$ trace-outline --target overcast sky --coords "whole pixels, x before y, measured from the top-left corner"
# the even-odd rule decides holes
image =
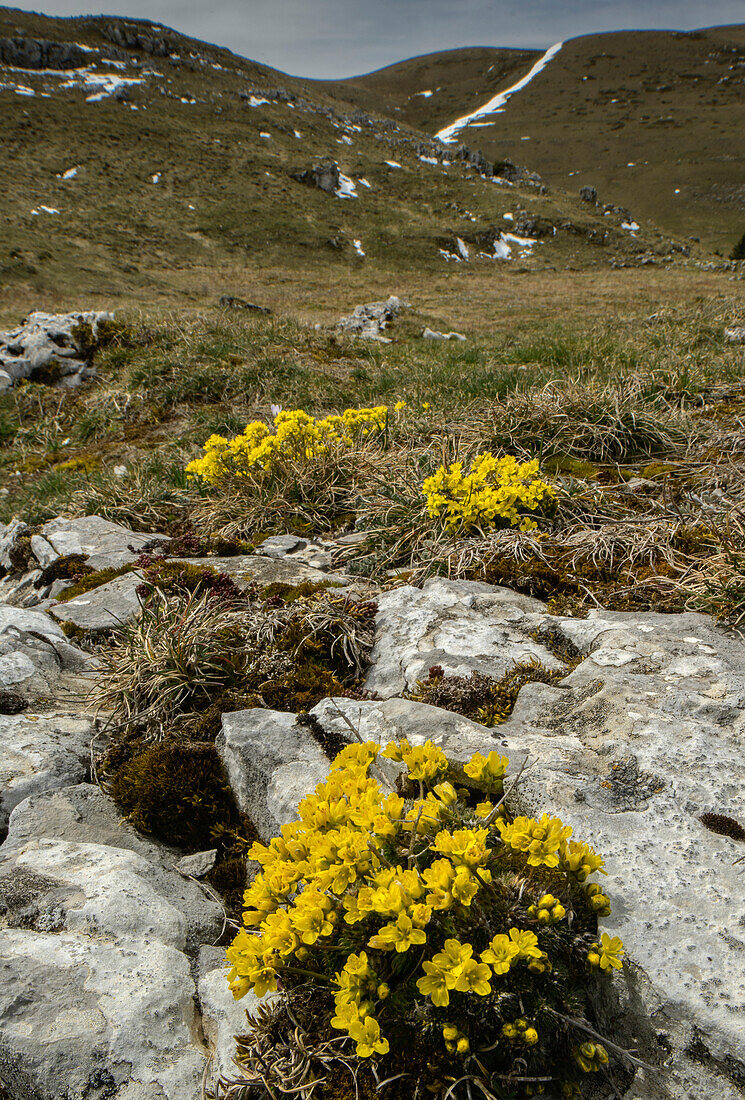
[[[151,19],[197,38],[225,46],[242,55],[298,76],[337,77],[363,73],[411,56],[451,48],[476,45],[545,48],[559,40],[598,31],[643,28],[686,29],[745,21],[745,0],[506,0],[104,0],[103,13]],[[53,16],[91,14],[85,0],[48,0],[40,5],[22,5]]]

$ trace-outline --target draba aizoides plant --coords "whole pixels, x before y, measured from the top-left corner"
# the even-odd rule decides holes
[[[510,454],[499,458],[489,452],[482,452],[473,459],[468,475],[463,473],[463,462],[456,462],[448,467],[440,466],[436,473],[424,481],[422,488],[429,516],[441,520],[447,533],[467,533],[473,530],[484,531],[499,527],[518,526],[522,530],[531,530],[538,526],[530,514],[552,503],[555,497],[555,490],[538,476],[539,465],[537,460],[520,463]]]
[[[358,1085],[371,1082],[375,1096],[470,1096],[473,1082],[487,1099],[527,1097],[542,1092],[549,1081],[564,1097],[582,1096],[581,1084],[594,1070],[608,1072],[609,1052],[623,1053],[589,1026],[591,998],[611,971],[622,967],[623,946],[619,937],[597,936],[597,918],[610,912],[609,898],[589,876],[603,871],[603,859],[556,817],[510,817],[503,799],[503,779],[508,761],[497,753],[475,754],[464,767],[452,763],[432,742],[413,746],[405,739],[382,750],[373,742],[349,744],[334,759],[328,779],[300,803],[298,821],[283,826],[280,837],[254,845],[249,854],[262,868],[245,893],[244,925],[227,951],[233,995],[278,993],[252,1020],[253,1032],[239,1039],[237,1063],[246,1074],[241,1083],[262,1082],[273,1095],[353,1096],[350,1072]],[[382,757],[403,764],[396,789],[386,782]],[[347,1073],[347,1089],[323,1091],[335,1073]],[[384,1095],[374,1089],[390,1077]]]
[[[330,415],[318,420],[302,410],[279,411],[274,418],[274,432],[264,421],[255,421],[247,425],[244,432],[229,440],[221,435],[212,435],[204,445],[204,455],[186,465],[187,477],[200,479],[208,484],[218,485],[233,477],[244,477],[264,471],[269,473],[284,461],[305,463],[336,446],[351,448],[360,441],[376,435],[382,438],[388,429],[389,409],[384,405],[367,408],[347,409],[340,415]],[[405,406],[405,402],[398,402],[395,408],[396,413]]]

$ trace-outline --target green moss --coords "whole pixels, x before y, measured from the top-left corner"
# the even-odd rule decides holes
[[[142,749],[115,771],[111,781],[111,794],[126,812],[135,827],[168,843],[197,850],[212,847],[213,827],[218,822],[239,824],[235,804],[217,752],[211,743],[172,741],[167,740]]]
[[[95,589],[133,570],[135,566],[128,564],[117,568],[111,567],[101,570],[89,572],[69,587],[57,598],[59,602],[67,602],[78,596]]]
[[[95,571],[87,564],[85,554],[70,554],[58,558],[43,570],[38,582],[38,587],[44,587],[60,579],[66,579],[80,578],[91,574]]]
[[[554,684],[568,674],[569,668],[554,670],[536,661],[517,663],[499,679],[474,671],[469,677],[457,676],[446,676],[440,666],[431,667],[427,679],[418,682],[410,698],[463,715],[488,727],[492,727],[505,721],[512,711],[517,700],[521,687],[530,682]]]
[[[580,479],[593,480],[598,479],[598,465],[586,460],[563,454],[546,457],[542,464],[543,468],[547,473],[562,474],[567,474]]]
[[[84,640],[87,636],[87,632],[76,624],[70,621],[64,621],[59,624],[64,634],[70,641],[77,642]]]
[[[317,582],[305,581],[295,585],[282,582],[274,582],[260,589],[259,596],[261,600],[278,600],[285,604],[293,603],[300,599],[307,598],[334,586],[331,581]]]

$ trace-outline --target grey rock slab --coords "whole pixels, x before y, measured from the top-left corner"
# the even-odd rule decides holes
[[[0,882],[12,880],[19,868],[34,865],[36,874],[43,874],[69,883],[75,875],[91,878],[93,891],[108,876],[109,886],[89,903],[105,914],[105,906],[117,887],[115,875],[109,875],[109,867],[122,870],[122,882],[128,875],[134,884],[132,895],[133,900],[144,891],[154,892],[161,900],[167,919],[158,923],[158,935],[193,952],[201,943],[214,941],[222,929],[222,907],[196,884],[186,879],[179,869],[180,851],[143,836],[126,823],[114,801],[95,785],[82,783],[34,795],[17,805],[10,816],[7,839],[0,848]],[[144,926],[137,902],[121,898],[123,921],[116,926],[123,936],[130,925],[140,935]],[[43,911],[57,902],[43,903],[36,897],[35,906]],[[169,919],[179,935],[164,934]],[[82,888],[76,879],[75,891],[79,896]],[[65,870],[68,856],[73,870]],[[179,914],[178,920],[172,917],[171,910]],[[57,865],[57,872],[52,874],[51,866]]]
[[[212,849],[191,854],[183,857],[177,861],[176,866],[178,871],[184,875],[196,878],[201,878],[208,874],[215,864],[217,855],[217,849]]]
[[[59,555],[81,554],[85,556],[87,563],[95,570],[118,568],[135,560],[145,545],[155,539],[168,541],[166,536],[156,534],[132,531],[125,527],[96,515],[91,515],[70,520],[60,517],[50,521],[43,526],[41,533]]]
[[[194,982],[187,957],[174,947],[157,940],[125,939],[119,941],[97,940],[66,931],[45,934],[21,928],[0,929],[0,1078],[16,1100],[199,1100],[206,1051],[200,1041]]]
[[[549,618],[541,602],[500,587],[477,582],[455,581],[434,577],[420,589],[404,585],[379,596],[375,641],[365,682],[365,689],[386,698],[413,689],[418,679],[426,678],[430,666],[440,665],[447,674],[467,675],[477,671],[499,678],[517,661],[539,660],[550,669],[561,665],[548,649],[530,636]]]
[[[296,551],[305,549],[308,545],[308,541],[302,538],[290,534],[270,536],[256,547],[256,553],[265,556],[273,558],[281,558]]]
[[[745,326],[731,326],[725,329],[724,334],[725,341],[729,343],[741,344],[745,342]]]
[[[22,521],[18,519],[14,519],[7,525],[0,524],[0,568],[8,571],[12,571],[14,567],[11,558],[11,552],[15,546],[20,536],[25,533],[28,529],[27,525]]]
[[[329,760],[306,726],[299,724],[293,714],[255,708],[223,714],[221,731],[215,743],[240,810],[248,815],[262,838],[266,840],[278,834],[280,827],[296,818],[299,800],[327,776]]]
[[[260,554],[250,554],[231,557],[215,557],[179,559],[198,566],[209,567],[219,572],[223,572],[232,578],[239,587],[247,588],[251,583],[263,586],[275,583],[285,583],[293,585],[307,581],[315,583],[330,582],[340,584],[350,583],[351,578],[343,573],[322,571],[295,559],[295,555],[276,559],[266,557]]]
[[[417,595],[402,589],[382,595],[377,650],[368,684],[387,694],[417,673],[423,648],[430,663],[438,648],[464,657],[465,670],[479,666],[488,637],[501,616],[518,635],[504,636],[500,646],[505,659],[518,656],[521,631],[550,625],[587,656],[557,685],[530,684],[523,688],[509,720],[492,731],[515,771],[529,758],[512,803],[529,813],[554,812],[605,856],[614,908],[603,927],[624,939],[632,962],[626,973],[631,1017],[656,1028],[671,1046],[668,1097],[728,1095],[733,1069],[745,1064],[745,939],[739,932],[745,921],[742,899],[745,864],[734,862],[745,853],[742,843],[706,830],[699,817],[707,811],[727,814],[745,825],[745,642],[700,614],[667,615],[594,611],[585,619],[544,616],[537,600],[522,605],[523,618],[514,615],[511,595],[488,597],[486,586],[437,582]],[[375,705],[345,702],[339,706],[361,708],[362,736],[389,735],[397,711],[381,711],[373,723]],[[408,716],[399,729],[411,739],[424,738],[427,723],[396,701]],[[454,618],[458,637],[470,634],[475,643],[451,645]]]
[[[64,686],[92,667],[94,663],[90,657],[67,640],[59,625],[47,613],[0,603],[0,688],[20,690],[26,695],[39,695]]]
[[[30,542],[32,551],[42,569],[52,564],[61,555],[46,539],[39,535],[32,535]]]
[[[225,961],[225,949],[203,947],[199,954],[197,988],[202,1016],[202,1026],[211,1051],[212,1060],[209,1076],[212,1087],[221,1076],[229,1078],[238,1074],[238,1070],[233,1061],[236,1053],[235,1036],[247,1033],[246,1012],[253,1013],[261,1002],[254,994],[249,993],[238,1001],[234,999],[227,983],[228,965]]]
[[[85,718],[57,716],[47,717],[24,713],[16,715],[0,715],[0,830],[5,830],[10,813],[19,803],[32,794],[80,782],[85,776],[89,762],[90,744],[94,731],[92,722]]]
[[[83,630],[95,633],[110,630],[132,621],[140,615],[141,604],[136,590],[143,580],[143,574],[138,571],[132,571],[70,600],[51,604],[49,610],[51,615],[59,621],[71,623]]]

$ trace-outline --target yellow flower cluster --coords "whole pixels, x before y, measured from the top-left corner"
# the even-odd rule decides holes
[[[569,840],[572,830],[554,817],[508,819],[499,808],[507,759],[492,751],[486,756],[476,752],[460,772],[432,742],[413,746],[406,738],[383,749],[373,742],[349,744],[333,761],[328,779],[300,803],[297,819],[267,845],[255,843],[249,854],[262,868],[245,893],[244,925],[227,951],[233,996],[291,989],[305,982],[327,990],[334,1007],[330,1025],[348,1034],[360,1059],[387,1055],[403,983],[425,1013],[459,1006],[458,995],[482,998],[503,992],[511,971],[519,967],[537,976],[553,972],[547,949],[561,928],[571,941],[576,901],[589,914],[601,890],[595,884],[581,885],[590,872],[602,869],[603,860],[588,846]],[[588,967],[606,971],[621,967],[622,941],[605,936],[586,953]],[[531,1048],[539,1042],[539,1028],[522,1017],[502,1024],[500,1043]],[[456,1013],[440,1024],[448,1053],[467,1054],[471,1041]],[[385,759],[405,768],[404,790],[418,790],[418,797],[383,790]],[[511,883],[520,882],[519,899],[500,911],[509,914],[500,928],[493,918]],[[473,805],[473,788],[456,787],[464,775],[498,799]],[[549,874],[555,893],[538,888]],[[548,925],[551,931],[543,946],[540,939]]]
[[[281,460],[307,462],[337,444],[350,447],[356,442],[377,433],[382,435],[386,431],[388,423],[388,406],[348,409],[340,415],[330,415],[318,420],[301,410],[281,411],[274,418],[274,433],[263,421],[254,421],[248,425],[243,433],[231,439],[217,434],[210,436],[204,445],[204,455],[186,465],[186,473],[190,478],[199,478],[208,484],[217,485],[230,476],[245,476],[258,471],[268,471]],[[395,407],[398,412],[404,406],[399,402]]]
[[[430,517],[442,519],[448,532],[504,526],[519,526],[521,530],[532,530],[537,524],[527,513],[535,512],[544,502],[549,502],[555,497],[555,490],[538,476],[538,460],[520,463],[510,455],[499,458],[487,451],[474,457],[469,473],[464,475],[462,462],[456,462],[448,467],[440,466],[436,473],[424,481],[422,488]]]

